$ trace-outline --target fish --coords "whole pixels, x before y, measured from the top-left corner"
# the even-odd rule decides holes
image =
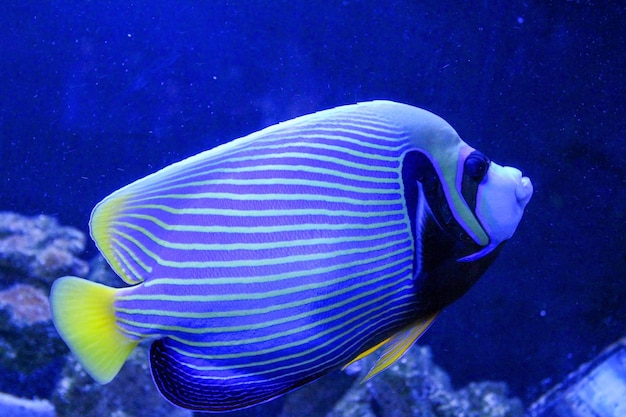
[[[501,166],[464,142],[444,119],[426,110],[393,101],[377,100],[333,108],[285,121],[177,162],[115,191],[95,206],[90,217],[90,236],[111,267],[128,286],[117,289],[69,275],[56,280],[51,288],[50,301],[55,328],[85,369],[100,384],[111,382],[135,347],[142,341],[150,341],[150,370],[155,385],[165,399],[181,408],[210,412],[223,412],[250,407],[276,398],[381,349],[385,349],[366,378],[373,377],[396,362],[432,324],[440,311],[466,293],[486,270],[516,230],[534,190],[531,181],[516,168]]]

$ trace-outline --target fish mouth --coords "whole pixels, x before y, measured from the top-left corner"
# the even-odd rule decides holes
[[[526,205],[530,200],[533,193],[533,186],[530,178],[526,177],[521,177],[516,186],[515,193],[517,200],[522,207]]]

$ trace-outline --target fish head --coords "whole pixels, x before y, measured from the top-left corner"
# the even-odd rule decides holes
[[[464,143],[454,149],[450,150],[432,165],[437,168],[437,177],[433,181],[432,176],[423,175],[425,181],[421,188],[427,208],[424,212],[424,224],[420,246],[421,267],[416,278],[418,294],[420,301],[419,314],[425,317],[439,311],[459,298],[469,290],[496,259],[504,243],[513,236],[521,220],[526,206],[532,197],[533,189],[532,182],[516,168],[499,165]]]
[[[407,130],[413,149],[428,158],[436,177],[431,186],[425,184],[424,191],[429,211],[441,233],[446,235],[442,239],[449,239],[448,247],[455,247],[451,257],[463,262],[486,261],[484,258],[512,236],[533,193],[532,183],[528,177],[524,177],[518,169],[497,164],[462,140],[453,127],[442,118],[425,110],[409,106],[396,105],[387,110],[388,104],[378,103],[381,113],[386,113]],[[423,176],[421,172],[415,176],[419,182]],[[444,247],[439,243],[435,243],[435,247]]]
[[[513,236],[522,218],[525,208],[533,195],[533,186],[531,180],[527,177],[517,168],[506,166],[502,166],[490,160],[480,152],[466,146],[464,150],[465,157],[461,159],[464,167],[459,171],[461,179],[457,183],[463,197],[488,239],[487,243],[474,253],[458,260],[463,261],[474,261],[481,258],[492,251]]]

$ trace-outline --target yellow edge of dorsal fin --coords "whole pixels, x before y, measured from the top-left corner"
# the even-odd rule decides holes
[[[110,195],[96,205],[92,211],[89,224],[91,237],[107,262],[120,278],[128,284],[133,285],[143,282],[143,278],[134,274],[125,267],[120,254],[115,248],[114,241],[118,232],[115,227],[115,223],[120,221],[120,219],[127,209],[127,204],[130,197],[127,193],[123,192],[124,188]]]
[[[58,332],[90,376],[100,383],[105,384],[111,381],[119,371],[129,355],[139,342],[124,335],[117,324],[113,305],[117,289],[76,277],[63,277],[54,282],[51,290],[50,299],[51,310],[54,324]]]
[[[376,375],[388,368],[401,358],[408,350],[419,338],[423,334],[427,331],[440,312],[436,312],[431,316],[424,320],[419,321],[415,323],[410,327],[399,332],[384,342],[388,343],[384,352],[360,383],[364,383]],[[367,354],[372,353],[367,350]]]

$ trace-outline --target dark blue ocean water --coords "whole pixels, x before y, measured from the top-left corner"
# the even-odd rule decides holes
[[[467,142],[500,163],[519,167],[534,180],[535,194],[517,233],[490,270],[467,296],[446,310],[421,342],[433,346],[435,361],[451,373],[455,385],[483,379],[505,380],[516,395],[530,401],[626,332],[626,82],[626,8],[618,2],[574,1],[317,1],[6,1],[0,2],[0,209],[29,214],[54,214],[63,223],[86,231],[90,209],[110,192],[165,165],[282,120],[334,106],[379,98],[391,99],[429,109],[447,119]],[[92,245],[85,257],[96,254]]]

